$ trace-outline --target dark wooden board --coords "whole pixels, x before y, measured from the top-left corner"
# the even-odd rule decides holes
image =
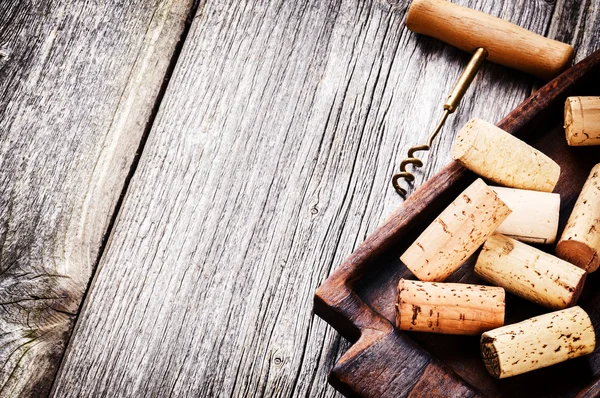
[[[422,231],[477,176],[452,161],[417,191],[381,226],[324,282],[315,294],[315,312],[333,326],[345,337],[355,343],[334,367],[330,376],[331,384],[346,395],[392,397],[409,394],[417,396],[473,396],[481,393],[486,396],[561,397],[577,395],[592,396],[597,388],[596,378],[600,375],[600,350],[596,350],[592,355],[512,378],[497,381],[488,375],[479,356],[479,338],[419,333],[404,333],[394,329],[394,302],[398,280],[402,277],[416,279],[397,258]],[[555,191],[561,194],[561,215],[559,234],[564,226],[580,190],[593,165],[600,162],[600,150],[596,147],[569,148],[564,138],[562,108],[567,95],[600,95],[600,50],[593,54],[539,90],[501,121],[497,125],[546,153],[561,165],[561,177]],[[579,303],[590,315],[597,329],[600,324],[600,274],[591,274],[587,281]],[[517,322],[542,313],[547,310],[508,294],[506,324]],[[484,283],[471,272],[476,254],[448,279],[455,282]],[[543,250],[552,251],[552,246],[540,246]]]

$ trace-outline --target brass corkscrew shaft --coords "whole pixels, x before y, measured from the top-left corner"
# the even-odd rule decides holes
[[[410,147],[408,153],[408,157],[400,163],[400,172],[393,175],[392,179],[392,183],[397,193],[406,198],[407,190],[398,185],[401,178],[411,183],[415,179],[414,175],[405,168],[410,164],[415,168],[422,167],[424,162],[413,154],[419,151],[428,151],[430,150],[434,140],[441,130],[448,116],[457,109],[463,97],[476,75],[480,67],[489,53],[483,48],[478,48],[467,65],[465,69],[459,78],[454,88],[448,97],[443,106],[444,111],[442,116],[428,140],[427,144]]]

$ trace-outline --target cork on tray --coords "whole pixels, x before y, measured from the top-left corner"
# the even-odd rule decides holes
[[[401,279],[398,286],[396,305],[396,325],[399,329],[404,330],[449,334],[468,335],[477,335],[485,331],[504,325],[505,305],[505,293],[503,288],[496,287],[455,283],[425,282]]]
[[[597,270],[600,264],[599,251],[600,253],[600,164],[597,164],[592,170],[580,194],[561,237],[556,248],[556,254],[561,258],[572,263],[589,272],[593,272]]]
[[[443,281],[459,267],[467,258],[471,256],[508,216],[512,212],[481,179],[477,179],[462,193],[429,225],[417,239],[402,255],[400,259],[421,281]]]
[[[560,195],[556,193],[552,193],[501,187],[491,187],[499,197],[512,211],[505,221],[498,227],[497,232],[523,242],[546,244],[551,244],[555,242],[559,223],[560,201]]]
[[[600,97],[568,97],[565,103],[564,114],[564,125],[566,138],[569,146],[583,146],[600,145]]]
[[[552,192],[560,176],[560,166],[546,155],[517,138],[488,122],[476,118],[469,121],[459,132],[452,149],[452,157],[468,169],[500,185],[508,187],[546,192]]]
[[[551,309],[561,309],[575,305],[585,282],[586,273],[578,267],[526,244],[499,234],[494,234],[485,243],[475,265],[474,271],[481,278],[495,285],[501,286],[510,292],[521,297]]]
[[[572,308],[549,313],[529,319],[519,323],[509,325],[483,333],[480,343],[483,361],[489,373],[496,378],[504,378],[521,374],[533,370],[549,366],[563,361],[592,353],[595,347],[595,332],[590,318],[584,310],[577,306]]]

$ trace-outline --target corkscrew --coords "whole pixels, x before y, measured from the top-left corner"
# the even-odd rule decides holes
[[[415,156],[415,152],[430,150],[434,140],[441,130],[449,115],[455,111],[458,107],[462,98],[476,75],[480,67],[488,54],[486,49],[481,47],[477,49],[461,75],[451,93],[448,97],[443,106],[444,111],[442,116],[428,140],[426,144],[411,147],[408,151],[408,157],[400,162],[400,172],[393,175],[392,179],[392,183],[397,193],[405,197],[408,191],[399,185],[400,178],[410,182],[414,181],[415,177],[411,172],[407,171],[406,167],[413,164],[413,168],[419,168],[423,166],[423,161]]]
[[[574,55],[574,50],[570,45],[553,40],[527,30],[502,19],[443,0],[412,0],[407,13],[405,22],[408,29],[413,32],[436,38],[469,53],[475,49],[474,54],[443,107],[445,111],[426,144],[411,147],[408,152],[408,157],[400,163],[400,172],[392,176],[392,184],[397,192],[405,197],[408,192],[399,185],[400,178],[412,183],[416,177],[406,168],[411,164],[413,169],[423,167],[423,161],[415,156],[416,152],[430,150],[434,140],[442,128],[449,115],[455,111],[481,65],[485,59],[500,64],[526,72],[545,80],[553,79],[570,64]]]

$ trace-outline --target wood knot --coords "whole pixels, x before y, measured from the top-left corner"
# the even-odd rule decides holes
[[[284,360],[278,356],[275,356],[273,360],[274,365],[278,366],[282,366],[284,362]]]

